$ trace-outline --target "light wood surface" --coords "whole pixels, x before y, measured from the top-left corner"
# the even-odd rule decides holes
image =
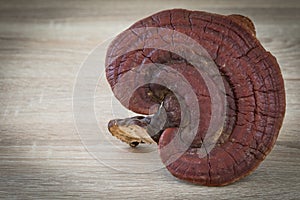
[[[300,1],[283,1],[279,0],[269,1],[215,1],[148,1],[120,0],[118,1],[0,1],[0,157],[0,198],[7,199],[167,199],[253,199],[261,198],[268,199],[297,199],[300,195],[300,89]],[[280,63],[285,82],[287,105],[286,117],[276,145],[267,158],[253,174],[234,184],[221,188],[197,186],[180,181],[170,175],[155,156],[142,153],[152,151],[154,147],[144,147],[134,150],[129,149],[126,145],[108,137],[99,144],[96,151],[101,152],[103,160],[95,159],[81,141],[73,119],[72,98],[74,84],[78,70],[90,51],[98,44],[120,32],[136,21],[160,10],[171,8],[183,8],[228,14],[237,13],[249,16],[255,23],[258,37],[264,46],[275,55]],[[109,101],[100,99],[95,109],[101,126],[109,120],[103,111],[109,107]],[[109,90],[100,84],[99,94],[109,100]],[[137,155],[136,159],[131,155]],[[123,172],[127,168],[129,172]]]

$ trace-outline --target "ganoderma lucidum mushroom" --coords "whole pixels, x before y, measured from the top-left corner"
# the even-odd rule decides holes
[[[197,184],[209,186],[220,186],[229,184],[242,178],[254,171],[270,151],[274,145],[281,127],[285,112],[285,95],[284,84],[279,66],[274,56],[264,49],[256,37],[254,25],[249,18],[239,15],[231,15],[227,16],[198,11],[192,11],[180,9],[162,11],[137,22],[124,32],[119,35],[111,44],[107,52],[106,63],[106,76],[116,98],[127,108],[134,112],[146,115],[124,119],[111,120],[108,125],[109,131],[118,138],[134,147],[141,143],[157,143],[162,161],[171,174],[178,178]],[[185,57],[176,52],[175,36],[167,32],[163,33],[166,29],[178,32],[190,38],[205,49],[213,63],[218,69],[224,88],[223,92],[225,103],[214,104],[212,99],[221,96],[222,92],[214,81],[209,82],[197,68]],[[213,107],[225,113],[221,128],[216,130],[216,136],[205,140],[210,124],[219,123],[219,118],[214,115]],[[165,78],[157,79],[157,77],[164,77],[171,81],[179,77],[173,70],[180,73],[186,82],[193,89],[189,90],[179,81],[175,81],[169,88],[159,82],[163,82]],[[187,131],[183,131],[184,124],[189,124],[192,117],[198,120],[196,133],[190,138]],[[193,51],[194,44],[188,54],[205,66],[207,57],[198,54]],[[169,51],[161,45],[171,37],[171,45],[175,46],[173,50]],[[195,95],[197,105],[188,107],[191,103],[188,97],[191,90]],[[150,33],[146,33],[149,27],[158,28],[164,28],[162,32],[155,30]],[[160,72],[155,71],[146,64],[155,64]],[[205,150],[205,156],[198,156],[202,146]],[[127,89],[128,85],[136,90],[131,92]],[[125,75],[138,70],[138,72],[127,77]],[[194,107],[199,107],[199,113],[193,111]],[[186,39],[182,39],[178,42],[185,43]],[[162,63],[166,68],[158,68]],[[172,159],[173,155],[177,155],[176,159]],[[180,91],[177,95],[173,90]],[[131,36],[127,37],[129,31]]]

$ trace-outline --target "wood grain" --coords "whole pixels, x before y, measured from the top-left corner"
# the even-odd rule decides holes
[[[121,0],[117,1],[0,1],[0,172],[0,198],[7,199],[127,199],[255,199],[259,198],[272,199],[295,199],[300,197],[300,95],[299,91],[300,83],[300,1],[220,1],[150,1]],[[73,87],[79,67],[88,54],[96,45],[117,34],[139,19],[167,8],[183,8],[228,14],[237,13],[249,16],[255,23],[258,37],[265,47],[275,55],[280,63],[285,82],[286,90],[287,108],[285,120],[275,147],[269,156],[253,174],[234,184],[219,188],[197,186],[180,181],[171,176],[164,168],[143,173],[133,173],[134,169],[127,173],[121,170],[132,166],[131,162],[136,163],[137,171],[146,167],[154,168],[160,165],[160,160],[145,156],[145,159],[139,159],[143,152],[151,151],[153,147],[143,147],[133,152],[124,143],[119,143],[113,138],[107,138],[96,147],[106,157],[101,161],[94,159],[82,144],[73,120],[72,99]],[[96,106],[97,113],[104,112],[110,102],[105,102]],[[105,124],[109,119],[104,114],[99,116],[99,124]],[[136,154],[137,158],[133,161],[129,154]],[[109,95],[108,91],[99,89],[104,95]],[[112,167],[119,165],[119,170]]]

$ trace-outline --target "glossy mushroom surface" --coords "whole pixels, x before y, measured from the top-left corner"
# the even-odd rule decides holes
[[[285,94],[284,85],[280,69],[275,57],[265,50],[256,37],[253,23],[246,17],[239,15],[226,16],[204,12],[179,9],[161,11],[137,22],[128,29],[134,35],[128,38],[122,33],[111,43],[107,53],[106,64],[106,77],[117,99],[127,108],[137,113],[151,116],[131,119],[116,120],[109,122],[109,129],[112,134],[132,146],[142,143],[150,143],[157,142],[162,160],[171,174],[176,177],[193,183],[210,186],[217,186],[226,185],[240,179],[249,174],[263,161],[274,145],[283,121],[285,110]],[[151,38],[135,30],[145,29],[149,27],[169,29],[185,35],[205,49],[220,74],[224,90],[219,90],[219,84],[213,81],[213,75],[210,81],[186,58],[173,51],[169,51],[164,48],[150,48],[157,46],[161,46],[165,36],[177,39],[171,34],[166,34],[151,32]],[[169,88],[160,84],[164,79],[175,80],[179,76],[172,71],[180,73],[191,89],[187,90],[185,85],[175,81]],[[184,129],[193,117],[197,120],[197,133],[189,137],[188,129]],[[221,123],[221,127],[215,130],[216,134],[212,137],[205,139],[212,123]],[[163,71],[158,73],[146,64],[159,63],[169,67],[164,68],[156,67]],[[192,50],[192,45],[190,54],[204,65],[206,57],[200,56]],[[190,106],[195,102],[188,98],[191,90],[195,95],[197,106]],[[223,94],[225,100],[215,105],[213,98],[220,99]],[[214,113],[224,113],[224,121]],[[131,76],[126,76],[137,69],[141,70]],[[128,85],[135,90],[129,94]],[[192,107],[198,107],[200,112],[196,112]],[[129,51],[124,50],[128,46]],[[143,43],[142,47],[137,44]]]

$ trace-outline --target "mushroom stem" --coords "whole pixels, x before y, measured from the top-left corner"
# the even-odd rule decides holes
[[[108,124],[108,129],[112,135],[116,137],[122,141],[128,144],[132,147],[136,147],[137,146],[141,143],[152,144],[152,143],[156,143],[158,144],[159,139],[164,129],[160,129],[152,124],[151,125],[151,121],[155,121],[155,117],[153,115],[151,118],[150,116],[146,117],[139,116],[137,117],[128,118],[122,119],[117,119],[111,120]],[[160,115],[155,115],[155,116],[159,116]]]
[[[137,116],[129,118],[121,119],[116,119],[109,121],[108,125],[108,129],[112,135],[116,137],[122,141],[128,144],[132,147],[136,147],[141,143],[151,144],[154,143],[158,144],[161,135],[166,128],[174,127],[178,127],[180,122],[180,110],[178,109],[174,112],[170,112],[171,106],[169,105],[177,104],[178,102],[176,98],[173,94],[168,94],[163,97],[163,101],[155,114],[144,117],[142,116]]]
[[[128,144],[132,147],[136,147],[137,146],[141,143],[145,143],[150,144],[155,143],[155,142],[149,135],[146,128],[149,124],[149,117],[138,116],[136,117],[121,119],[117,119],[111,120],[108,124],[108,129],[112,135],[116,137],[120,140]]]

